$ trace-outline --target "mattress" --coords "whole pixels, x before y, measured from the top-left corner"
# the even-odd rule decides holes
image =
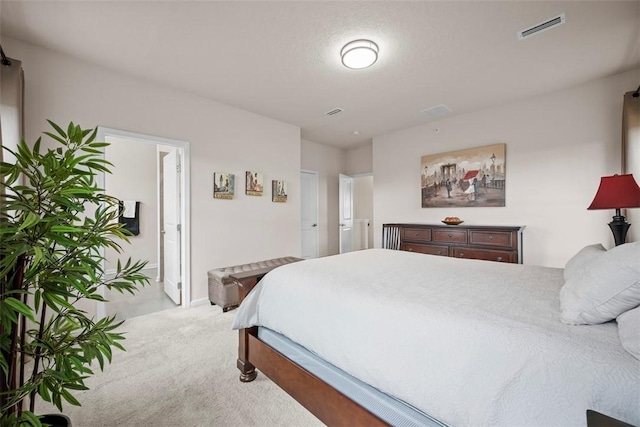
[[[242,303],[234,321],[234,328],[262,326],[280,333],[348,374],[446,424],[458,426],[585,426],[586,410],[591,409],[635,425],[640,425],[640,362],[624,350],[619,340],[616,322],[587,326],[566,325],[560,322],[559,291],[563,283],[562,269],[449,258],[381,249],[373,249],[305,261],[280,267],[270,272]]]

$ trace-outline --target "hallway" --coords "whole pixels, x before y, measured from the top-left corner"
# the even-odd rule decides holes
[[[106,312],[107,316],[111,316],[116,315],[117,320],[123,320],[132,318],[173,308],[177,306],[165,293],[163,287],[163,282],[156,282],[157,272],[157,268],[143,270],[150,277],[149,284],[142,287],[133,295],[127,292],[121,293],[115,290],[105,290],[105,298],[108,302],[106,305]]]

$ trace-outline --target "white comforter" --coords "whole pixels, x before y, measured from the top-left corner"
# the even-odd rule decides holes
[[[456,259],[380,249],[373,249],[295,263],[280,267],[268,274],[242,304],[235,318],[234,327],[264,326],[285,335],[341,369],[453,426],[586,426],[586,409],[592,409],[640,426],[640,363],[623,349],[620,343],[615,322],[592,326],[570,326],[559,322],[558,292],[563,282],[561,269]]]

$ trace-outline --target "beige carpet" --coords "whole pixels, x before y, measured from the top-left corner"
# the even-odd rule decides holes
[[[87,380],[89,391],[74,393],[83,407],[64,405],[64,413],[71,418],[73,427],[128,426],[319,426],[323,424],[261,373],[253,383],[241,383],[238,379],[239,372],[236,367],[237,347],[237,332],[229,329],[236,311],[224,313],[217,307],[207,305],[189,309],[176,308],[127,320],[121,329],[127,332],[124,344],[126,352],[117,351],[111,364],[102,372],[95,368],[96,375]],[[36,407],[36,413],[60,412],[41,402]]]

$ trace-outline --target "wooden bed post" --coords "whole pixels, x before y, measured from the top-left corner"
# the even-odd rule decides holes
[[[257,376],[257,372],[255,368],[249,361],[249,336],[257,336],[258,327],[253,327],[239,330],[239,341],[237,366],[241,373],[239,378],[241,382],[252,382]],[[239,302],[241,303],[249,293],[266,274],[279,266],[273,266],[260,269],[236,273],[228,276],[237,283],[239,294]],[[296,258],[292,258],[292,262],[302,261],[302,259]]]
[[[238,368],[241,372],[239,378],[241,382],[251,382],[258,376],[254,366],[248,362],[248,346],[249,342],[248,339],[250,334],[257,335],[257,327],[245,329],[239,330],[239,343],[237,365]]]
[[[257,327],[251,327],[253,328],[241,329],[239,331],[239,341],[237,366],[241,373],[240,374],[239,378],[241,382],[252,382],[257,376],[257,372],[252,364],[248,362],[249,350],[249,341],[248,339],[250,334],[257,335]],[[249,277],[244,277],[247,275],[241,273],[237,275],[233,275],[230,277],[238,283],[239,298],[240,304],[251,290],[255,287],[259,280],[263,277],[265,273],[261,273],[257,277],[253,271]]]

